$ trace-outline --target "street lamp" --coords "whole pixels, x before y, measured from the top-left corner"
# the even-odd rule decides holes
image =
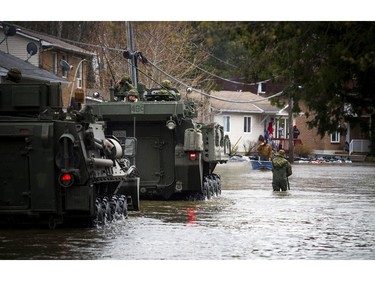
[[[70,94],[68,107],[72,106],[71,105],[73,91],[73,87],[74,87],[77,75],[81,65],[83,62],[87,61],[86,59],[82,59],[78,64],[75,72],[74,78],[72,83],[71,90]]]

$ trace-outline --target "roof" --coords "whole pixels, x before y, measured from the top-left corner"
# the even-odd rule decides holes
[[[22,73],[22,76],[26,78],[39,80],[44,81],[52,82],[69,83],[66,79],[61,78],[46,70],[37,67],[28,62],[22,60],[12,55],[5,53],[0,50],[0,76],[6,76],[9,69],[13,67],[19,68]]]
[[[281,115],[285,115],[288,113],[281,112],[281,108],[276,106],[272,105],[268,99],[250,92],[221,91],[212,91],[210,101],[211,107],[215,110],[221,113],[228,113],[232,112],[243,113],[256,113],[263,114],[261,113],[270,114]],[[199,94],[193,93],[188,96],[195,99],[199,98]]]
[[[88,56],[94,55],[95,54],[86,50],[76,46],[68,43],[51,35],[30,30],[24,27],[14,25],[17,29],[17,34],[21,36],[29,38],[40,42],[42,46],[47,47],[53,47],[61,49],[67,51],[69,51],[77,53]]]

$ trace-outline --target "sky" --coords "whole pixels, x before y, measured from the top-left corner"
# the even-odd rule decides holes
[[[48,5],[49,1],[41,0],[28,1],[24,0],[18,0],[16,7],[12,1],[7,1],[1,5],[0,21],[25,20],[61,20],[65,21],[72,20],[89,20],[138,21],[199,21],[203,20],[212,21],[283,21],[287,20],[300,21],[341,21],[345,20],[364,21],[375,21],[375,15],[372,8],[371,1],[365,0],[350,1],[346,0],[337,1],[323,0],[308,1],[298,0],[269,0],[265,1],[253,0],[190,0],[186,1],[170,0],[142,0],[130,1],[122,0],[88,1],[66,0]],[[21,9],[18,7],[26,7]]]

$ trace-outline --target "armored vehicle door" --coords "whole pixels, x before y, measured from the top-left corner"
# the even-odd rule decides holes
[[[2,158],[0,162],[0,209],[5,210],[29,209],[34,210],[56,210],[56,192],[54,186],[54,168],[53,145],[51,136],[53,136],[53,123],[23,122],[15,123],[0,123],[0,154]]]

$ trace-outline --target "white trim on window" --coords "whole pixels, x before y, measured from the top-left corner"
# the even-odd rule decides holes
[[[336,131],[338,132],[331,133],[330,135],[331,143],[340,143],[340,136],[341,138],[340,132]]]
[[[252,117],[250,116],[244,116],[244,132],[245,134],[249,134],[252,133]]]
[[[223,124],[224,132],[226,133],[230,133],[231,125],[231,116],[227,115],[223,115]]]

